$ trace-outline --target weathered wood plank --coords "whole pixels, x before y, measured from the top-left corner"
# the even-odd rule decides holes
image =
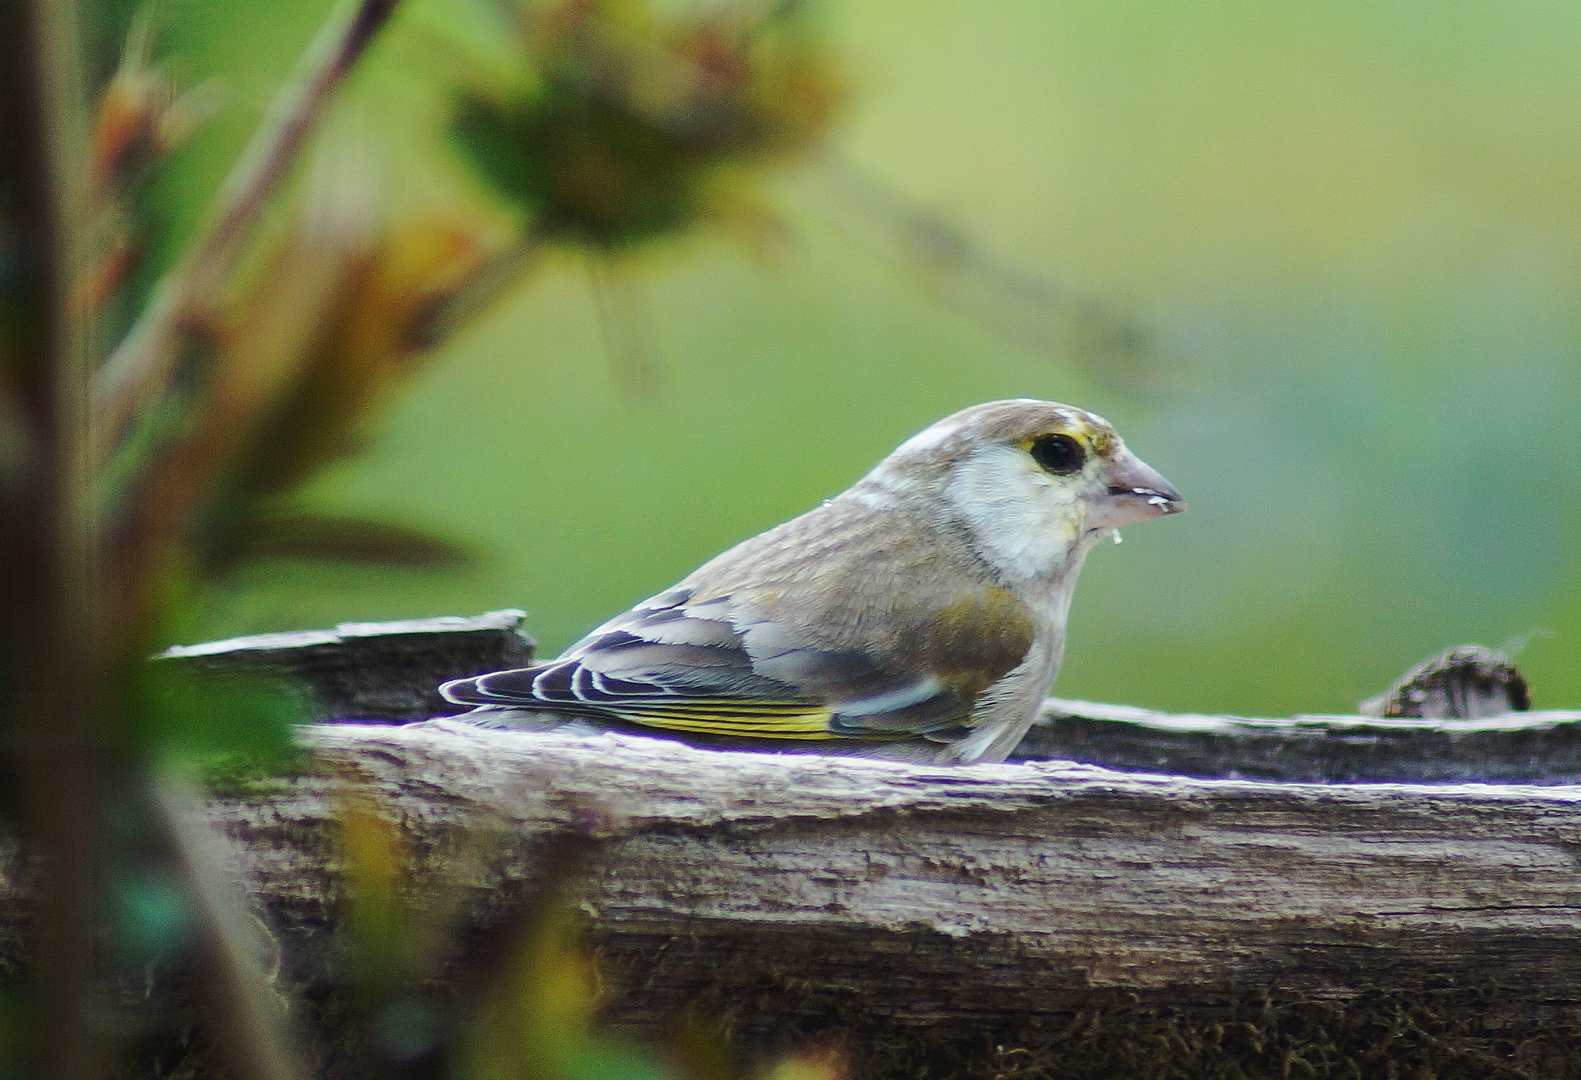
[[[512,881],[531,879],[534,850],[558,830],[593,828],[609,845],[583,900],[604,949],[637,982],[616,1006],[617,1020],[648,1024],[699,994],[730,989],[744,1001],[773,983],[805,989],[771,1005],[776,1023],[848,1002],[903,1022],[1005,1023],[1070,1010],[1101,988],[1205,1008],[1253,988],[1282,995],[1334,996],[1471,984],[1506,988],[1513,1001],[1570,1009],[1581,1003],[1581,786],[1266,783],[1142,775],[1056,762],[934,767],[857,758],[714,751],[628,734],[501,733],[438,720],[400,728],[337,725],[310,729],[304,736],[340,779],[301,779],[267,800],[215,802],[252,894],[308,973],[331,920],[335,890],[327,829],[338,789],[373,797],[403,826],[422,864],[441,876],[458,870],[445,855],[480,832],[503,837],[498,857],[468,879],[481,924]]]

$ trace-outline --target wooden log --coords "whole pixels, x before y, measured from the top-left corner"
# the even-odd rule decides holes
[[[329,824],[345,792],[372,799],[398,823],[430,880],[468,889],[476,926],[502,914],[493,904],[535,873],[534,852],[563,829],[591,829],[608,844],[581,897],[603,952],[622,974],[613,1019],[649,1029],[696,999],[735,1002],[738,1022],[751,1031],[819,1024],[853,1010],[903,1024],[992,1029],[1069,1016],[1104,992],[1187,1009],[1214,1010],[1253,991],[1282,998],[1336,999],[1368,993],[1411,994],[1448,986],[1495,994],[1497,1013],[1513,1024],[1581,1018],[1581,787],[1532,785],[1298,784],[1143,775],[1057,762],[935,767],[848,757],[719,751],[627,734],[512,733],[440,721],[397,728],[341,725],[311,728],[303,737],[335,774],[212,804],[213,816],[235,843],[236,864],[305,983],[328,968],[336,890]],[[458,882],[451,854],[479,834],[504,838],[496,855]]]
[[[410,845],[418,907],[463,894],[462,943],[509,916],[552,840],[570,830],[600,838],[601,856],[576,892],[611,976],[610,1022],[649,1033],[692,1006],[727,1014],[738,1031],[765,1041],[831,1028],[858,1033],[863,1075],[1010,1076],[1031,1061],[1030,1075],[1373,1075],[1360,1062],[1383,1060],[1438,1076],[1581,1076],[1581,712],[1524,713],[1472,721],[1323,717],[1263,720],[1161,714],[1089,703],[1053,702],[1014,762],[947,767],[845,756],[707,749],[634,733],[506,732],[445,719],[399,726],[331,723],[302,730],[323,771],[217,795],[208,812],[230,839],[234,870],[279,945],[284,979],[304,1001],[321,1001],[335,966],[340,891],[333,822],[349,796],[377,805]],[[1290,1070],[1321,1057],[1335,1072]],[[331,1044],[335,1010],[316,1015]],[[970,1065],[939,1065],[943,1045]]]

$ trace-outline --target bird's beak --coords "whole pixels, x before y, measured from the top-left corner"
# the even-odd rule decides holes
[[[1179,492],[1159,473],[1126,449],[1122,449],[1111,461],[1107,470],[1107,491],[1096,503],[1087,523],[1089,530],[1116,528],[1156,517],[1184,512],[1186,504]]]

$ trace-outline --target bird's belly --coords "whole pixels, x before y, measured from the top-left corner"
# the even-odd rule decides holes
[[[1059,669],[1063,653],[1064,635],[1062,631],[1041,635],[1023,662],[982,693],[973,711],[972,732],[949,747],[942,756],[946,759],[963,762],[999,762],[1004,760],[1021,741],[1046,699]]]

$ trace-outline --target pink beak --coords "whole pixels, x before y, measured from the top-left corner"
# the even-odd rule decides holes
[[[1107,479],[1108,488],[1104,497],[1100,498],[1087,523],[1089,529],[1116,528],[1161,516],[1183,512],[1188,507],[1179,492],[1159,473],[1125,448],[1110,463]]]

